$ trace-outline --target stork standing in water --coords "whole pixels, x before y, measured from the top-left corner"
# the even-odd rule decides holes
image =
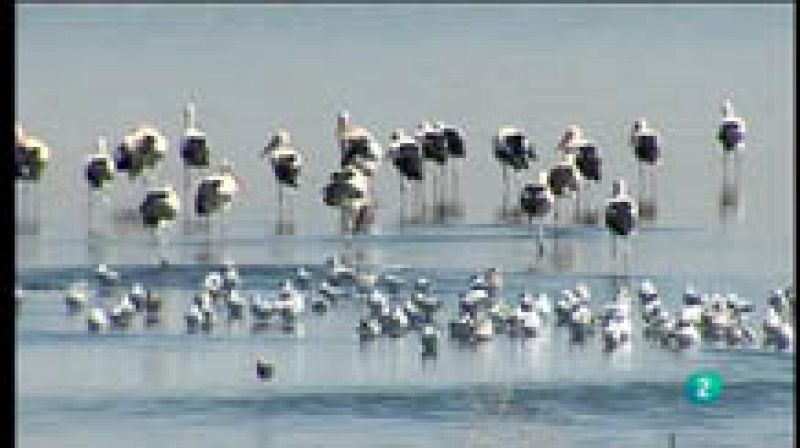
[[[517,174],[521,171],[527,170],[530,166],[531,162],[536,160],[536,155],[533,146],[526,135],[523,131],[513,127],[502,127],[498,131],[493,140],[493,148],[495,157],[501,165],[503,181],[502,214],[502,218],[510,217],[510,211],[508,210],[509,198],[511,194],[511,183],[515,184],[518,178]],[[509,168],[513,173],[509,177]]]
[[[180,210],[180,202],[177,194],[171,185],[166,185],[162,187],[156,187],[148,189],[144,199],[140,206],[139,210],[144,226],[152,232],[153,238],[157,241],[159,261],[162,264],[166,264],[166,260],[163,250],[164,243],[163,236],[163,232],[170,224],[174,222]]]
[[[600,151],[594,142],[587,140],[582,140],[577,148],[576,161],[575,163],[580,175],[578,179],[578,189],[576,193],[576,216],[580,222],[589,224],[595,222],[597,217],[596,211],[592,206],[587,210],[583,210],[581,201],[582,191],[585,189],[587,193],[591,193],[591,184],[598,185],[602,179],[602,160]]]
[[[205,219],[208,224],[213,214],[220,214],[219,233],[219,238],[224,241],[224,233],[227,225],[224,218],[231,207],[233,200],[239,189],[240,182],[233,172],[233,168],[231,164],[228,160],[224,159],[221,163],[217,173],[206,176],[200,180],[195,198],[194,210],[197,215]]]
[[[198,128],[196,122],[196,111],[194,102],[190,102],[186,104],[183,113],[183,120],[184,130],[180,145],[180,154],[183,164],[183,197],[190,197],[194,182],[194,171],[202,172],[208,169],[210,165],[210,149],[205,132]],[[184,216],[184,232],[189,230],[191,214],[187,212]]]
[[[732,102],[728,99],[723,102],[722,109],[723,118],[718,131],[717,138],[722,145],[723,153],[723,205],[734,204],[738,192],[738,187],[740,179],[741,165],[740,157],[745,148],[744,138],[746,133],[745,124],[743,119],[735,115]]]
[[[602,179],[602,160],[600,151],[595,143],[585,138],[583,132],[579,126],[572,124],[566,128],[556,148],[557,154],[574,156],[574,163],[580,175],[576,179],[577,187],[574,191],[575,195],[575,216],[577,221],[591,223],[595,221],[597,215],[593,209],[587,210],[585,214],[582,207],[582,192],[585,188],[589,193],[591,184],[585,181],[590,181],[597,185]]]
[[[639,195],[641,210],[643,217],[651,217],[655,215],[657,196],[657,174],[656,169],[661,160],[661,138],[657,131],[649,127],[646,119],[640,119],[635,121],[632,129],[630,143],[639,165],[638,173]]]
[[[576,157],[574,153],[570,152],[559,152],[560,161],[550,168],[547,178],[550,190],[555,197],[554,204],[554,219],[557,225],[559,224],[559,212],[561,200],[573,197],[578,192],[581,176],[580,171],[575,162]]]
[[[39,182],[49,161],[49,148],[43,141],[26,133],[18,122],[15,127],[15,147],[14,158],[15,180],[21,191],[22,198],[21,202],[32,209],[29,213],[24,214],[29,216],[33,233],[38,229],[40,208],[39,203]]]
[[[168,148],[167,139],[155,128],[144,123],[135,128],[124,136],[122,142],[117,146],[114,157],[117,171],[128,173],[129,180],[141,179],[146,191],[152,186],[153,180],[152,172],[164,157]]]
[[[330,182],[323,188],[323,200],[326,205],[339,208],[341,213],[341,232],[347,234],[358,231],[370,220],[368,208],[369,202],[369,181],[366,175],[360,170],[352,166],[348,166],[340,171],[333,173]]]
[[[421,204],[420,191],[419,186],[423,183],[424,179],[423,158],[420,146],[416,139],[407,135],[403,129],[396,129],[391,136],[391,141],[388,154],[395,168],[400,176],[401,210],[401,221],[405,219],[406,199],[406,182],[413,182],[416,186],[416,201]]]
[[[444,218],[443,210],[445,205],[446,187],[446,166],[449,154],[446,140],[443,128],[439,122],[434,121],[432,122],[423,122],[418,128],[415,136],[421,148],[423,159],[438,167],[439,172],[430,177],[432,181],[432,207],[434,219]]]
[[[284,185],[297,190],[299,183],[299,177],[302,165],[302,158],[298,151],[292,146],[289,132],[283,130],[279,130],[269,139],[269,143],[262,153],[262,157],[267,157],[274,173],[277,185],[278,205],[278,228],[283,230],[284,194]],[[291,204],[289,208],[290,214],[293,210]],[[291,217],[289,222],[292,222]]]
[[[524,186],[520,196],[520,207],[522,211],[528,218],[529,226],[532,226],[533,219],[537,218],[538,222],[537,237],[537,245],[538,253],[540,257],[544,254],[544,238],[543,233],[544,219],[553,210],[554,198],[548,183],[548,174],[545,170],[539,173],[537,182],[529,183]]]
[[[87,200],[88,234],[91,236],[97,232],[94,226],[94,205],[95,199],[98,195],[101,202],[107,202],[108,199],[106,195],[105,188],[113,179],[114,175],[114,163],[108,151],[106,138],[101,136],[97,141],[97,152],[88,157],[85,174],[88,185]]]
[[[341,111],[338,117],[337,124],[337,136],[341,152],[341,169],[349,166],[353,166],[358,169],[367,177],[371,178],[379,166],[383,156],[383,152],[379,143],[365,127],[353,125],[348,111]]]
[[[336,135],[341,153],[341,161],[340,166],[342,171],[333,175],[331,184],[325,188],[325,204],[332,205],[328,202],[341,202],[328,195],[328,187],[335,185],[330,192],[335,196],[339,194],[335,191],[347,191],[346,198],[342,197],[343,201],[340,208],[341,214],[342,230],[346,232],[358,229],[371,220],[370,212],[374,190],[371,180],[383,157],[383,152],[381,146],[369,131],[360,126],[353,125],[348,111],[343,111],[338,114]]]
[[[450,211],[453,216],[461,216],[463,212],[463,207],[460,202],[460,189],[459,176],[461,161],[466,158],[466,152],[465,137],[463,131],[454,125],[444,124],[442,128],[448,153],[448,160],[452,160],[451,167],[451,180],[452,178]]]
[[[617,238],[626,238],[633,234],[637,228],[638,214],[638,208],[635,202],[627,193],[625,181],[621,179],[618,179],[613,182],[612,193],[612,197],[607,201],[605,209],[605,220],[606,226],[611,234],[612,242],[612,257],[616,258],[616,254]],[[627,263],[625,263],[625,268],[627,271]],[[626,250],[626,254],[630,251]]]

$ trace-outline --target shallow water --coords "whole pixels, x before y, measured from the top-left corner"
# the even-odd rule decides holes
[[[767,290],[785,286],[793,276],[794,214],[792,157],[792,22],[788,7],[397,7],[347,9],[340,7],[18,7],[17,114],[25,126],[51,144],[53,162],[40,186],[17,186],[17,220],[39,217],[37,235],[17,234],[17,281],[29,292],[17,315],[17,440],[19,446],[304,446],[667,446],[667,433],[676,432],[677,447],[786,447],[794,445],[794,354],[710,349],[674,354],[635,338],[630,352],[604,355],[596,341],[581,349],[569,346],[566,333],[556,330],[529,344],[502,337],[474,349],[443,340],[438,359],[422,361],[417,336],[360,345],[354,330],[361,307],[344,302],[324,316],[306,315],[299,335],[273,329],[253,334],[249,320],[229,325],[223,320],[210,335],[186,335],[182,315],[209,266],[230,257],[238,263],[244,290],[269,296],[298,264],[318,270],[326,255],[348,253],[362,264],[398,272],[408,279],[426,275],[450,311],[469,274],[492,265],[503,269],[509,299],[524,289],[552,294],[586,280],[598,307],[619,284],[651,278],[671,305],[688,282],[702,291],[736,292],[756,302],[760,317]],[[537,259],[531,228],[497,221],[501,190],[500,173],[489,149],[490,136],[500,124],[515,123],[527,128],[542,154],[537,170],[553,159],[551,148],[564,125],[577,121],[602,147],[608,174],[593,199],[604,198],[613,176],[626,176],[636,192],[636,166],[625,145],[629,122],[643,114],[664,133],[667,147],[659,175],[658,216],[631,239],[628,262],[613,259],[607,232],[600,227],[547,223],[545,257]],[[152,120],[177,142],[180,107],[194,89],[198,89],[198,120],[246,183],[229,216],[213,223],[211,233],[184,232],[180,221],[165,236],[169,268],[155,267],[157,247],[137,223],[111,219],[117,205],[140,196],[142,186],[118,178],[100,215],[104,236],[87,238],[85,189],[79,170],[99,131],[117,140],[130,120]],[[385,164],[376,180],[377,220],[370,233],[345,239],[336,234],[337,214],[321,205],[320,186],[336,162],[333,141],[334,115],[341,106],[349,108],[356,121],[368,124],[383,140],[396,125],[409,127],[430,115],[465,126],[469,156],[461,168],[461,194],[466,216],[442,224],[402,225],[396,174]],[[140,317],[129,331],[87,335],[84,317],[66,315],[61,290],[103,261],[120,271],[124,285],[137,280],[165,295],[167,307],[162,324],[146,328]],[[276,235],[275,190],[266,164],[255,156],[271,129],[287,125],[308,162],[300,190],[293,196],[295,235]],[[729,91],[748,124],[748,144],[736,207],[721,207],[721,156],[713,140],[720,99]],[[691,406],[682,399],[681,383],[688,373],[704,366],[718,369],[726,381],[721,401],[709,407]],[[260,355],[275,361],[277,377],[268,384],[256,380],[253,361]],[[180,165],[173,149],[157,176],[181,186]]]

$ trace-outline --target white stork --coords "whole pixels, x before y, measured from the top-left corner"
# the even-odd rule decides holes
[[[626,182],[622,179],[618,179],[613,182],[612,193],[612,197],[607,200],[605,210],[605,222],[612,238],[612,255],[616,258],[616,242],[617,238],[626,238],[635,233],[637,227],[638,215],[638,208],[636,203],[628,194],[626,188]]]
[[[278,206],[278,222],[281,223],[284,209],[283,198],[283,187],[287,186],[294,189],[298,188],[299,184],[299,177],[302,166],[302,159],[301,155],[294,147],[291,142],[291,137],[288,131],[281,129],[269,138],[268,143],[262,153],[262,157],[267,157],[272,168],[277,184]]]
[[[503,186],[502,209],[502,213],[504,217],[507,215],[509,198],[511,193],[509,174],[509,169],[513,171],[515,181],[517,178],[516,174],[529,168],[532,161],[536,160],[536,155],[532,144],[524,131],[510,126],[506,126],[499,129],[493,139],[493,152],[502,169]]]
[[[661,163],[661,136],[656,130],[649,127],[646,119],[639,119],[634,122],[631,133],[630,144],[639,166],[638,174],[639,192],[639,198],[641,202],[643,214],[649,215],[652,213],[643,213],[650,211],[651,208],[654,213],[657,196],[657,189],[655,168]]]
[[[543,232],[543,221],[548,214],[552,211],[554,202],[554,197],[550,189],[548,181],[548,173],[545,171],[541,171],[536,182],[529,183],[524,186],[520,196],[520,207],[523,213],[527,215],[530,226],[535,217],[538,221],[537,245],[539,256],[542,256],[544,251]]]
[[[208,169],[210,165],[210,154],[211,150],[205,132],[198,128],[196,121],[196,108],[194,102],[189,101],[185,106],[182,114],[183,122],[183,133],[180,143],[180,155],[183,166],[183,197],[190,197],[194,182],[194,172],[198,171],[202,172]],[[185,229],[188,229],[189,221],[191,214],[187,212],[184,216]]]
[[[723,151],[723,186],[737,186],[739,182],[740,168],[740,154],[745,150],[745,144],[744,140],[746,133],[745,121],[741,118],[735,115],[732,102],[728,99],[723,101],[722,110],[723,118],[718,130],[717,139],[721,143]],[[731,158],[733,158],[734,172],[731,174]]]
[[[85,174],[88,185],[87,200],[88,228],[89,235],[95,233],[94,224],[94,198],[96,194],[101,194],[101,201],[107,201],[104,191],[107,185],[113,180],[114,174],[114,163],[108,151],[106,138],[101,136],[97,141],[97,152],[88,156]]]
[[[159,187],[149,188],[139,209],[144,226],[151,231],[158,245],[159,255],[160,262],[164,263],[166,260],[162,251],[163,247],[162,231],[174,222],[180,210],[180,201],[178,196],[171,184]]]
[[[404,216],[406,201],[405,193],[406,189],[406,182],[413,182],[416,186],[417,200],[420,201],[420,186],[424,180],[424,172],[422,151],[418,141],[414,138],[406,134],[403,129],[396,129],[391,136],[391,142],[387,154],[392,161],[393,165],[400,176],[401,208],[401,218]]]
[[[14,156],[15,184],[19,187],[22,197],[20,202],[33,209],[25,215],[30,215],[31,228],[35,234],[39,224],[40,204],[39,196],[40,192],[39,182],[50,159],[50,151],[47,145],[41,140],[26,133],[19,123],[15,125],[15,149]]]

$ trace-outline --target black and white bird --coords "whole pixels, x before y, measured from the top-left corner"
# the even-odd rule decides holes
[[[638,172],[639,198],[644,212],[655,210],[657,195],[657,189],[656,168],[661,162],[662,152],[660,135],[656,130],[649,127],[646,119],[639,119],[634,122],[631,133],[630,142],[634,155],[637,160],[639,166]],[[652,213],[644,213],[643,214],[649,215]]]
[[[155,186],[153,172],[159,161],[163,159],[168,149],[167,139],[156,129],[150,125],[142,124],[132,129],[124,135],[122,141],[115,149],[114,153],[115,167],[118,172],[127,173],[129,182],[140,181],[141,188],[135,188],[131,185],[121,191],[130,195],[123,202],[123,216],[129,216],[131,210],[127,207],[150,188]]]
[[[571,152],[562,152],[558,154],[560,160],[550,168],[547,178],[551,193],[554,195],[554,216],[557,223],[559,219],[559,204],[560,200],[566,199],[574,197],[580,187],[579,183],[581,178],[581,174],[575,163],[576,155]]]
[[[323,189],[323,200],[327,206],[340,208],[341,214],[341,224],[343,232],[357,231],[367,219],[364,215],[368,213],[369,199],[369,181],[366,175],[360,170],[352,166],[348,166],[340,171],[334,172],[329,182]]]
[[[383,152],[379,143],[366,128],[352,124],[350,116],[348,111],[341,111],[338,116],[337,121],[337,137],[341,153],[341,168],[353,166],[363,172],[366,176],[371,177],[377,169],[383,157]]]
[[[185,106],[183,112],[183,133],[180,143],[180,155],[183,165],[183,197],[190,197],[195,181],[195,172],[202,172],[210,167],[210,157],[211,149],[205,132],[198,128],[196,121],[196,110],[194,102],[188,102]],[[191,214],[188,213],[184,215],[188,225]]]
[[[732,200],[737,196],[741,167],[740,155],[742,154],[745,148],[745,136],[746,132],[745,121],[741,118],[735,115],[732,102],[728,99],[723,102],[722,109],[723,117],[717,135],[717,139],[721,143],[723,151],[723,206],[725,202],[736,204],[739,200]]]
[[[159,253],[159,259],[162,264],[166,259],[162,251],[163,247],[162,231],[175,221],[180,210],[180,201],[178,196],[174,189],[170,184],[165,186],[157,187],[148,189],[144,199],[139,208],[139,211],[145,228],[150,229],[154,237],[157,241]]]
[[[590,140],[582,139],[576,143],[577,146],[575,164],[580,174],[578,181],[578,189],[576,193],[576,213],[580,221],[584,221],[589,223],[593,222],[596,215],[592,209],[584,211],[581,201],[582,194],[585,190],[588,195],[592,192],[592,185],[599,185],[602,179],[602,158],[601,153],[596,143]],[[587,199],[591,200],[591,195]]]
[[[114,163],[108,151],[106,137],[99,137],[97,141],[97,152],[89,156],[86,166],[85,173],[89,191],[87,197],[88,230],[90,234],[94,232],[94,204],[96,195],[101,195],[101,200],[105,198],[103,189],[114,179]]]
[[[296,190],[299,186],[299,178],[302,167],[302,157],[292,144],[290,135],[288,131],[281,129],[274,133],[268,140],[268,144],[264,149],[262,153],[262,157],[266,157],[269,161],[275,177],[277,185],[278,209],[278,222],[280,226],[283,222],[284,206],[284,187],[288,187]],[[289,211],[293,212],[293,207],[290,206]]]
[[[451,178],[452,182],[451,189],[451,208],[450,212],[456,216],[460,216],[462,207],[460,203],[460,181],[459,183],[461,165],[460,161],[466,159],[466,139],[462,128],[456,126],[451,124],[443,124],[442,128],[448,153],[449,166],[451,167]]]
[[[418,142],[414,137],[407,135],[403,129],[396,129],[391,136],[391,142],[387,154],[400,177],[401,207],[401,216],[405,215],[406,197],[405,193],[407,181],[413,183],[416,187],[416,201],[422,205],[424,191],[419,187],[423,184],[424,178],[424,162],[421,148]]]
[[[41,140],[35,137],[28,135],[18,122],[15,129],[15,151],[14,155],[15,167],[15,180],[31,182],[36,182],[40,180],[49,161],[50,151],[47,145]]]
[[[533,145],[523,130],[512,127],[501,127],[493,138],[493,151],[495,157],[501,165],[503,180],[503,214],[507,213],[508,200],[511,193],[509,170],[511,170],[514,175],[529,168],[531,163],[536,160],[537,156]]]
[[[554,197],[550,189],[548,182],[548,173],[545,171],[541,171],[536,182],[526,184],[523,188],[520,197],[520,207],[523,213],[528,217],[529,224],[531,226],[534,218],[538,220],[537,243],[538,252],[540,256],[544,253],[543,231],[544,219],[551,213],[554,203]]]
[[[19,190],[20,196],[19,202],[26,208],[17,212],[18,231],[23,232],[38,233],[41,212],[40,203],[41,190],[38,183],[42,177],[50,159],[50,151],[47,145],[41,140],[26,133],[18,122],[16,128],[14,158],[15,189]]]
[[[585,138],[582,130],[578,125],[572,124],[565,129],[556,147],[556,153],[561,161],[574,156],[574,164],[579,174],[576,178],[575,199],[575,217],[580,221],[594,222],[596,215],[591,209],[584,213],[581,202],[583,190],[591,193],[591,184],[599,184],[602,179],[602,158],[601,153],[596,143]]]
[[[735,115],[733,104],[728,98],[723,102],[722,109],[723,118],[718,131],[717,138],[722,145],[724,151],[729,152],[737,152],[743,150],[745,147],[744,137],[746,132],[745,125],[745,121],[741,118]]]
[[[432,205],[435,217],[443,217],[443,209],[446,195],[445,188],[445,181],[446,167],[449,157],[449,152],[447,146],[447,142],[442,125],[436,121],[426,121],[417,126],[415,137],[421,149],[423,160],[433,165],[434,173],[430,176],[424,176],[432,180]]]
[[[168,143],[166,138],[154,126],[143,124],[135,128],[130,132],[124,136],[123,141],[117,148],[115,160],[117,165],[117,170],[127,172],[131,178],[135,178],[144,173],[146,169],[154,169],[161,160],[163,160],[168,148]]]
[[[638,208],[636,203],[628,194],[626,188],[626,182],[622,179],[618,179],[613,182],[612,191],[612,197],[607,200],[605,210],[605,224],[612,236],[612,250],[616,255],[616,242],[617,238],[624,238],[633,234],[637,228],[638,214]]]
[[[183,113],[183,123],[184,127],[180,150],[180,156],[185,168],[194,169],[203,169],[210,167],[210,154],[211,150],[208,143],[206,133],[197,127],[196,120],[196,110],[194,102],[190,102],[185,105]]]
[[[199,184],[195,199],[195,213],[200,216],[207,217],[218,212],[224,212],[230,208],[234,198],[239,189],[239,181],[233,172],[232,166],[227,160],[223,160],[219,168],[218,172],[204,177]]]

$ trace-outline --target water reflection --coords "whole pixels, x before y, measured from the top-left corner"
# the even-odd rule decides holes
[[[579,254],[577,245],[580,244],[568,235],[564,235],[564,229],[556,227],[553,233],[552,256],[552,268],[557,272],[568,272],[573,270],[578,262]]]
[[[719,214],[720,218],[723,223],[731,222],[735,221],[740,222],[744,220],[745,214],[744,201],[742,195],[742,191],[738,183],[726,183],[724,180],[720,188],[719,203]]]
[[[742,154],[726,152],[723,155],[723,161],[721,185],[719,199],[719,212],[720,218],[724,223],[732,220],[739,221],[744,218],[743,198],[741,196],[741,174]]]
[[[22,181],[17,181],[15,184],[15,231],[17,235],[34,236],[39,235],[41,230],[41,206],[42,186],[37,183]]]

